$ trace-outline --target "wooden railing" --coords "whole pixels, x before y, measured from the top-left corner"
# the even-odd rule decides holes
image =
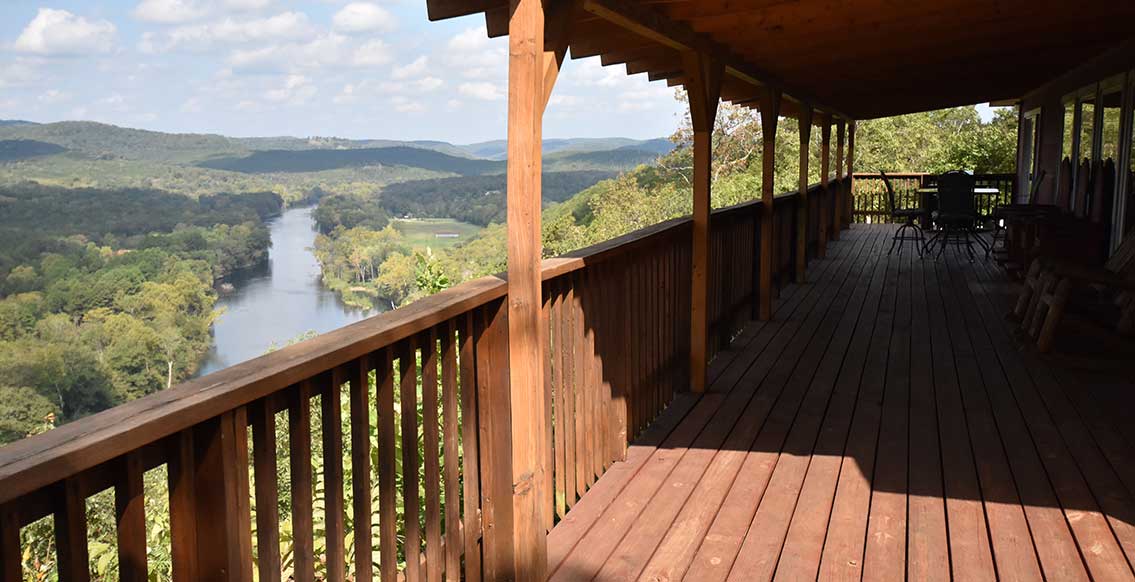
[[[60,580],[89,580],[88,505],[94,497],[112,493],[118,578],[126,582],[150,579],[154,518],[168,529],[169,574],[176,582],[202,580],[261,580],[371,580],[376,570],[383,580],[494,579],[506,576],[513,563],[511,446],[540,446],[546,467],[542,485],[547,529],[555,524],[689,382],[691,221],[684,217],[543,263],[544,313],[548,331],[544,443],[515,442],[511,435],[506,282],[496,276],[475,280],[404,307],[4,447],[0,452],[0,582],[20,581],[28,526],[50,522]],[[713,353],[723,348],[753,313],[761,292],[758,281],[761,202],[714,211],[709,320]],[[799,196],[791,193],[774,200],[774,280],[779,288],[795,275]],[[847,183],[836,181],[827,191],[815,185],[809,191],[808,254],[839,233],[831,214]],[[159,472],[166,475],[156,493],[148,485]]]
[[[881,174],[875,173],[855,173],[853,183],[854,223],[887,223],[892,222],[888,208],[887,193]],[[988,216],[997,205],[1011,203],[1014,194],[1016,183],[1016,174],[976,174],[976,187],[997,188],[1001,194],[997,196],[980,196],[976,197],[978,215]],[[897,207],[910,208],[920,207],[923,202],[918,192],[920,188],[933,186],[935,176],[927,173],[886,173],[895,190]]]

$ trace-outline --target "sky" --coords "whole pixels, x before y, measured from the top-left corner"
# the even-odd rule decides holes
[[[465,143],[504,138],[506,129],[507,39],[487,39],[482,16],[429,23],[423,0],[0,0],[0,118],[45,122],[79,119],[168,132],[217,133],[234,136],[331,136],[351,138],[426,139]],[[664,83],[649,83],[644,75],[627,76],[622,66],[602,67],[597,58],[568,61],[545,117],[545,137],[664,137],[674,132],[682,107]]]

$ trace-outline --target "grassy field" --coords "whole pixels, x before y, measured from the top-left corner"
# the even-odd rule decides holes
[[[476,235],[482,228],[478,226],[449,219],[395,219],[390,222],[403,234],[407,243],[416,249],[423,249],[427,247],[438,249],[451,247]],[[458,237],[439,237],[439,235],[456,234]]]

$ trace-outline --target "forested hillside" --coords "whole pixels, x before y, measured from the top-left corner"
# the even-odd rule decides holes
[[[506,177],[502,175],[493,175],[416,181],[393,184],[383,189],[379,203],[386,212],[394,216],[429,217],[443,217],[483,226],[505,220],[506,200]],[[545,205],[564,201],[600,181],[614,176],[612,172],[574,171],[570,172],[545,172],[542,181],[542,196]]]
[[[192,374],[212,341],[208,331],[215,317],[213,281],[233,271],[263,261],[270,243],[263,220],[281,211],[283,201],[275,193],[205,196],[195,199],[154,190],[69,189],[30,183],[0,188],[0,444],[58,423],[65,422],[161,389]]]
[[[1015,168],[1016,142],[1016,113],[1010,109],[999,109],[991,121],[983,124],[973,106],[865,121],[857,123],[855,161],[857,171],[940,172],[952,169],[966,169],[981,173],[1012,172]],[[665,220],[691,213],[691,130],[688,119],[672,138],[679,147],[653,164],[641,166],[628,173],[598,183],[567,200],[546,209],[543,216],[544,254],[553,256],[601,242]],[[714,143],[712,206],[719,208],[759,198],[762,172],[761,129],[757,113],[727,105],[720,109]],[[506,230],[500,223],[485,229],[479,237],[433,258],[449,281],[455,282],[503,271],[506,267]],[[780,122],[775,169],[776,192],[791,192],[797,188],[799,168],[799,133],[794,119]],[[820,131],[814,127],[810,147],[811,182],[819,182]]]

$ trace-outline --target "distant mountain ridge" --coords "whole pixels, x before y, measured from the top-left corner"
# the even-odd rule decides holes
[[[36,141],[53,144],[90,155],[175,163],[197,163],[219,158],[250,156],[261,151],[358,150],[371,150],[387,148],[412,148],[439,152],[454,157],[504,161],[508,142],[500,140],[461,145],[435,140],[352,139],[332,137],[230,137],[217,134],[169,133],[129,128],[89,121],[67,121],[51,123],[36,123],[18,120],[0,120],[0,139]],[[630,149],[659,154],[667,153],[674,148],[670,141],[662,138],[645,140],[614,137],[610,138],[577,138],[544,140],[544,153],[605,151]]]

